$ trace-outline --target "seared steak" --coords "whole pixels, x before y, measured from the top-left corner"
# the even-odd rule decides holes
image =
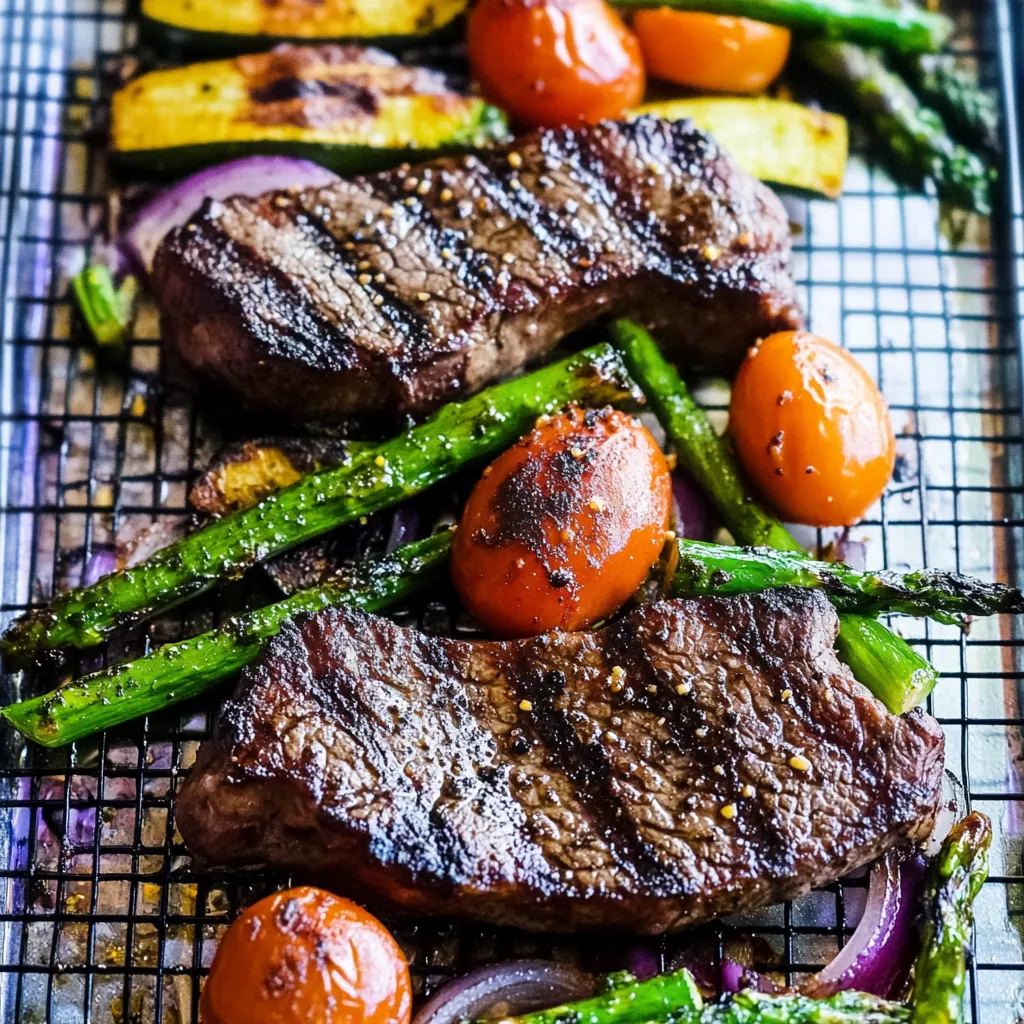
[[[606,925],[654,934],[789,897],[836,879],[901,841],[922,839],[930,832],[940,796],[944,738],[936,722],[920,711],[895,718],[856,681],[833,653],[837,616],[822,594],[780,590],[770,595],[663,602],[637,610],[600,632],[555,634],[513,642],[473,642],[434,638],[369,615],[331,610],[292,623],[246,672],[177,800],[177,824],[194,855],[207,862],[263,862],[308,870],[338,891],[385,897],[410,909],[558,931]]]
[[[569,332],[608,311],[635,315],[655,328],[678,361],[720,370],[732,368],[757,337],[800,323],[789,264],[789,226],[781,202],[692,124],[645,118],[631,123],[608,122],[595,127],[538,131],[504,147],[308,190],[209,202],[184,226],[171,233],[157,252],[153,282],[161,307],[164,337],[192,368],[227,385],[248,405],[297,420],[332,419],[364,412],[421,412],[487,384],[550,349]]]

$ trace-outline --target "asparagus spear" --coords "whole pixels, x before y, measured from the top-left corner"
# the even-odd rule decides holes
[[[998,153],[1000,149],[1000,116],[997,98],[991,91],[980,86],[975,76],[960,66],[953,54],[928,54],[908,58],[903,65],[910,83],[921,100],[933,107],[964,140],[990,154]]]
[[[802,33],[851,40],[869,46],[877,46],[905,53],[935,52],[941,49],[954,30],[952,20],[942,15],[916,9],[894,9],[872,0],[615,0],[616,5],[622,7],[645,7],[666,6],[676,10],[704,12],[721,15],[739,16],[785,26]]]
[[[669,590],[675,596],[747,594],[787,586],[823,590],[839,610],[866,616],[893,613],[933,618],[951,624],[961,624],[963,616],[1024,613],[1024,592],[999,583],[987,583],[965,575],[935,570],[922,570],[903,575],[888,571],[861,572],[840,563],[817,561],[804,555],[758,547],[741,548],[682,539],[677,542],[679,558]]]
[[[450,535],[442,534],[400,549],[388,558],[358,566],[346,577],[292,596],[287,600],[249,613],[199,637],[165,646],[128,664],[94,673],[47,694],[11,705],[0,712],[29,739],[46,746],[59,746],[199,694],[256,657],[263,641],[277,633],[284,621],[297,614],[339,604],[375,610],[403,597],[435,577],[450,550]],[[805,555],[762,548],[740,548],[679,539],[679,559],[669,590],[672,596],[733,595],[786,586],[822,589],[840,609],[870,614],[892,611],[943,618],[958,614],[987,614],[1024,611],[1024,597],[1019,590],[948,573],[926,571],[909,574],[859,572],[841,564],[816,561]],[[848,655],[857,675],[857,650],[871,647],[864,641]],[[872,671],[884,673],[885,659]],[[861,616],[849,616],[850,621],[861,622]]]
[[[845,992],[825,1000],[816,1000],[797,995],[771,995],[748,991],[735,994],[715,1003],[705,1005],[689,971],[685,969],[642,982],[631,979],[611,984],[607,992],[587,1000],[513,1018],[502,1018],[502,1024],[645,1024],[649,1022],[670,1021],[674,1024],[895,1024],[910,1020],[909,1010],[904,1006],[859,993]]]
[[[921,104],[908,84],[898,75],[886,67],[879,55],[852,44],[812,38],[801,45],[799,53],[814,69],[849,92],[851,101],[868,121],[879,144],[886,148],[899,170],[906,174],[934,180],[940,198],[956,206],[983,214],[991,213],[991,189],[994,173],[981,158],[952,139],[939,114]]]
[[[501,1024],[602,1024],[642,1024],[669,1019],[684,1021],[691,1019],[685,1012],[698,1015],[703,1005],[702,996],[690,972],[684,969],[670,973],[658,975],[646,981],[638,981],[627,972],[607,977],[605,991],[591,998],[518,1017],[501,1017]]]
[[[677,1024],[779,1024],[893,1024],[910,1021],[910,1011],[906,1006],[860,992],[843,992],[827,999],[818,1000],[798,995],[770,995],[747,990],[707,1006],[698,1017],[681,1016]]]
[[[972,813],[952,829],[930,869],[926,892],[927,913],[922,932],[922,948],[915,966],[912,1021],[916,1024],[960,1024],[963,1020],[963,998],[966,980],[966,947],[970,940],[973,902],[980,890],[988,873],[988,853],[992,839],[991,822],[983,814]]]
[[[617,320],[612,329],[630,373],[644,391],[683,464],[711,498],[729,531],[741,543],[765,546],[802,554],[804,550],[777,519],[760,508],[747,494],[734,455],[716,433],[699,405],[695,401],[673,367],[662,357],[650,334],[628,320]],[[939,676],[929,663],[876,620],[859,616],[841,615],[837,649],[858,680],[896,715],[911,709],[926,698]]]
[[[401,547],[389,556],[356,565],[344,576],[270,606],[248,612],[198,637],[166,645],[132,662],[88,675],[51,692],[4,708],[1,714],[28,738],[44,746],[57,747],[197,696],[225,677],[245,666],[258,655],[264,642],[277,633],[286,621],[298,614],[338,605],[376,611],[407,597],[435,579],[447,561],[452,535],[447,532]]]
[[[230,515],[164,549],[137,567],[109,575],[91,586],[62,594],[48,607],[17,620],[0,642],[0,647],[10,657],[22,658],[67,645],[84,648],[100,643],[115,626],[139,620],[203,592],[227,578],[239,577],[252,565],[340,525],[368,515],[426,489],[471,462],[506,448],[532,425],[536,417],[572,403],[596,405],[642,399],[625,372],[621,358],[610,345],[599,345],[524,377],[491,388],[462,403],[447,404],[424,423],[391,440],[358,451],[348,464],[310,475],[248,509]]]
[[[108,268],[101,265],[89,265],[72,278],[72,289],[84,319],[97,344],[104,346],[119,345],[125,341],[130,331],[135,314],[135,302],[138,284],[134,277],[128,275],[118,288]]]

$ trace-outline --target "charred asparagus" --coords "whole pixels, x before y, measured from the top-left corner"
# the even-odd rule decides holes
[[[988,874],[988,853],[992,840],[991,822],[983,815],[974,812],[953,828],[930,869],[926,892],[927,910],[922,933],[922,949],[915,966],[912,1021],[916,1024],[960,1024],[963,1020],[963,998],[966,980],[966,948],[970,940],[973,904]]]
[[[1,714],[30,740],[55,748],[140,716],[158,711],[200,694],[256,657],[265,641],[277,633],[287,620],[298,614],[338,605],[377,611],[409,596],[437,577],[447,561],[452,536],[447,532],[402,547],[389,556],[356,565],[344,576],[270,606],[254,610],[200,636],[164,646],[132,662],[88,675],[50,693],[5,707]]]
[[[719,595],[742,594],[788,586],[823,590],[839,610],[866,616],[894,613],[933,618],[951,624],[960,624],[965,616],[1024,613],[1024,595],[1019,589],[996,583],[987,583],[964,575],[928,569],[903,575],[889,571],[861,572],[839,563],[818,561],[797,553],[782,552],[763,547],[740,548],[682,539],[678,541],[678,561],[670,588],[673,596]]]
[[[358,451],[348,464],[308,476],[246,510],[231,514],[161,551],[135,568],[109,575],[93,585],[61,595],[46,608],[27,615],[13,624],[0,643],[7,656],[23,659],[44,650],[65,646],[88,647],[99,643],[118,625],[135,622],[201,593],[224,580],[242,575],[250,566],[338,526],[369,515],[428,488],[470,462],[503,450],[526,431],[538,416],[574,402],[595,405],[640,399],[613,347],[602,344],[526,376],[488,389],[465,402],[448,404],[424,423],[393,439]]]
[[[514,1018],[502,1018],[505,1024],[565,1024],[570,1021],[591,1024],[647,1024],[672,1021],[676,1024],[894,1024],[910,1020],[910,1010],[905,1006],[857,992],[844,992],[823,1001],[793,994],[771,995],[749,991],[740,992],[715,1003],[705,1004],[689,972],[685,969],[642,982],[612,978],[607,991],[588,1000]]]
[[[995,174],[979,156],[953,140],[938,113],[922,104],[905,80],[886,66],[879,55],[852,44],[825,39],[810,39],[801,44],[800,54],[815,70],[846,90],[852,103],[869,122],[879,145],[885,147],[898,170],[912,178],[933,180],[940,198],[956,206],[983,214],[991,213],[991,188]]]

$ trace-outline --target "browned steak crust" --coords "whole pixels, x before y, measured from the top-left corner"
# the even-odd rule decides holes
[[[296,420],[330,419],[363,412],[423,412],[484,385],[553,347],[565,334],[607,312],[631,314],[651,325],[680,363],[727,371],[759,336],[800,324],[789,266],[789,225],[780,201],[691,123],[644,118],[631,123],[609,122],[590,128],[537,131],[506,147],[302,191],[208,203],[183,227],[171,233],[157,253],[153,281],[162,312],[163,336],[192,368],[229,386],[246,404]]]
[[[369,615],[332,610],[290,624],[246,673],[177,800],[177,823],[192,852],[207,862],[263,862],[308,870],[338,891],[384,897],[413,910],[461,915],[528,928],[564,931],[605,925],[653,934],[783,899],[836,879],[902,840],[922,839],[932,828],[940,794],[944,739],[936,722],[921,712],[895,718],[854,679],[833,653],[837,616],[820,593],[782,591],[766,596],[665,602],[638,610],[600,632],[556,634],[505,643],[437,639]]]

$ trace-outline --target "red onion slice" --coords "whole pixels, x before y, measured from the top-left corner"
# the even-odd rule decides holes
[[[923,892],[924,860],[917,853],[907,857],[891,851],[873,864],[863,916],[852,937],[831,963],[801,986],[803,994],[816,998],[827,998],[839,992],[852,989],[883,997],[891,996],[905,977],[915,951],[915,920]]]
[[[672,474],[675,528],[680,537],[695,540],[711,540],[717,528],[717,522],[711,506],[703,492],[692,478],[685,470],[677,468]]]
[[[339,180],[334,173],[311,161],[283,156],[253,156],[239,159],[208,168],[193,175],[159,194],[141,209],[120,241],[135,263],[148,274],[152,269],[153,260],[159,244],[170,230],[186,222],[206,199],[225,199],[234,195],[254,196],[270,190],[294,187],[317,187]]]
[[[414,1017],[412,1024],[462,1024],[467,1021],[513,1016],[549,1008],[592,996],[597,988],[597,981],[593,976],[575,967],[547,961],[511,961],[480,968],[447,984],[429,999]]]

